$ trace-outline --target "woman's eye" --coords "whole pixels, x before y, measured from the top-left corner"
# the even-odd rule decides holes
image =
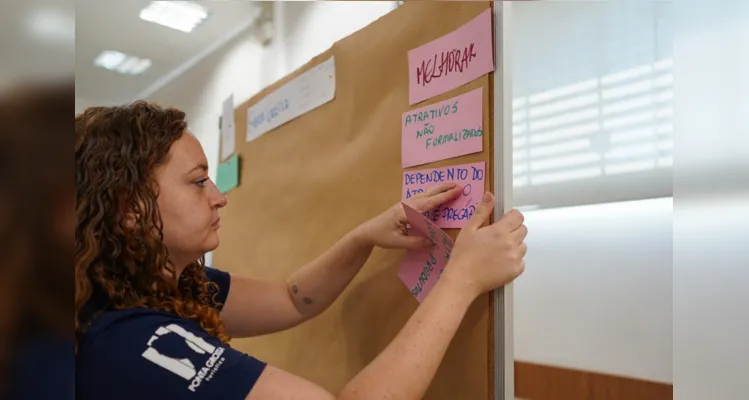
[[[209,180],[209,178],[205,178],[200,180],[196,182],[195,183],[200,187],[205,187],[205,183]]]

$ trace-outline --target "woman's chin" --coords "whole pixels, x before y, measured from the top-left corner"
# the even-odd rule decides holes
[[[206,239],[205,244],[205,251],[206,253],[214,250],[218,247],[220,242],[218,233],[215,231],[210,233]]]

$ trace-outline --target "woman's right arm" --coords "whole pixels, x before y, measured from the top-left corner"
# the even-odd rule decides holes
[[[419,399],[423,397],[447,349],[470,305],[479,295],[510,282],[523,271],[526,247],[523,242],[527,233],[522,216],[517,210],[507,213],[496,223],[482,227],[493,211],[493,196],[487,194],[477,212],[461,232],[452,251],[451,260],[436,285],[392,342],[368,365],[346,385],[337,397],[315,384],[271,366],[267,366],[248,396],[246,400],[290,400],[295,399],[322,400]]]

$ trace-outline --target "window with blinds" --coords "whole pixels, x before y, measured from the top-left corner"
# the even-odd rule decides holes
[[[512,47],[513,81],[513,165],[515,206],[527,209],[560,207],[672,196],[673,96],[673,67],[671,17],[671,2],[633,1],[624,2],[523,2],[514,4]]]

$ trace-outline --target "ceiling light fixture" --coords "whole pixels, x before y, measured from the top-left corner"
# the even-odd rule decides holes
[[[75,27],[74,12],[71,14],[58,10],[42,8],[37,10],[28,16],[27,27],[32,35],[40,39],[54,43],[70,44],[75,45]]]
[[[141,10],[140,14],[140,18],[146,21],[155,23],[177,30],[185,32],[190,32],[203,22],[208,16],[208,10],[202,6],[196,3],[187,1],[152,1],[148,6]]]
[[[116,51],[107,50],[102,52],[95,60],[94,64],[99,67],[126,75],[139,75],[146,71],[152,64],[150,60],[129,55]]]

